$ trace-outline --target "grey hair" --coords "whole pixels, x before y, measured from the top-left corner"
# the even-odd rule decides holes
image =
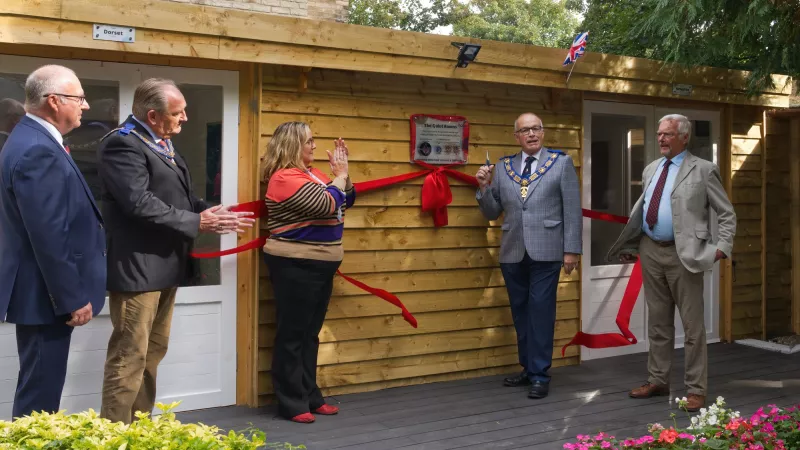
[[[691,131],[692,125],[690,120],[686,116],[678,114],[668,114],[661,118],[658,122],[659,126],[663,121],[672,121],[677,122],[678,126],[678,130],[679,134],[687,137],[687,142],[691,135]]]
[[[65,81],[64,74],[70,74],[77,79],[76,73],[67,67],[56,65],[46,65],[37,69],[28,76],[25,85],[25,105],[28,110],[35,111],[39,109],[45,104],[46,100],[45,95],[55,93],[61,88]],[[64,103],[65,99],[59,97],[61,102]]]
[[[152,110],[163,113],[167,111],[168,103],[166,92],[168,88],[173,88],[178,91],[179,90],[175,82],[169,79],[155,78],[151,78],[142,82],[135,90],[132,108],[132,112],[134,116],[141,121],[146,121],[148,112]]]

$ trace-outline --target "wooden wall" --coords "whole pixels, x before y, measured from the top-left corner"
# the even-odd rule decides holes
[[[765,177],[763,172],[766,162],[763,158],[763,115],[761,108],[733,105],[731,131],[731,152],[732,201],[737,215],[737,230],[734,242],[733,257],[733,277],[731,315],[731,336],[732,340],[746,338],[761,338],[763,329],[762,321],[763,275],[763,253],[765,233],[763,220],[766,206],[762,198]]]
[[[790,118],[768,116],[766,130],[766,147],[767,151],[766,180],[767,211],[766,218],[766,282],[765,315],[766,337],[770,338],[792,334],[791,320],[791,272],[792,266],[790,208],[791,201],[790,182],[790,145]]]
[[[489,223],[478,211],[474,188],[452,180],[453,204],[448,208],[449,226],[435,230],[430,216],[420,211],[420,180],[358,196],[355,207],[346,212],[342,272],[397,294],[419,321],[418,330],[404,322],[396,308],[361,291],[337,277],[327,319],[320,336],[318,383],[327,395],[519,371],[515,337],[508,301],[497,259],[501,234],[498,222]],[[530,111],[540,114],[546,127],[545,145],[568,151],[580,171],[581,92],[478,82],[264,65],[261,120],[262,150],[276,126],[291,119],[309,122],[318,146],[316,156],[326,171],[325,154],[336,137],[345,137],[351,153],[350,174],[355,182],[410,172],[419,168],[409,163],[409,115],[416,113],[465,115],[471,123],[469,164],[461,170],[474,175],[488,151],[493,160],[519,150],[513,139],[513,122],[521,112]],[[560,357],[560,347],[579,330],[579,285],[577,271],[567,278],[564,273],[559,287],[554,366],[578,363],[578,350],[571,346],[565,359]],[[263,264],[260,273],[258,384],[261,403],[268,401],[271,391],[270,368],[275,319],[272,290]]]

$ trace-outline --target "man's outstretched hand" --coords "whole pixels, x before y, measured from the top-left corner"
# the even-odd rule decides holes
[[[249,217],[254,214],[251,212],[234,212],[230,209],[238,205],[228,205],[230,206],[217,205],[200,213],[201,220],[200,227],[200,232],[213,232],[219,234],[226,234],[231,232],[235,232],[239,233],[244,232],[244,228],[251,228],[255,220]]]

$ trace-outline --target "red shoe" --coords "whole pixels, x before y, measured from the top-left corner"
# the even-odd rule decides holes
[[[315,417],[310,413],[305,413],[298,415],[291,418],[290,420],[294,422],[301,423],[312,423],[315,421]]]
[[[339,412],[339,408],[335,406],[325,404],[320,407],[314,411],[316,413],[322,415],[334,415],[338,413]]]

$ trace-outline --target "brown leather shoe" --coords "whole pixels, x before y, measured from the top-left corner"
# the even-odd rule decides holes
[[[650,398],[656,396],[668,396],[670,392],[669,386],[663,385],[659,385],[648,383],[640,387],[632,390],[629,394],[630,397],[639,399],[643,399]]]
[[[695,412],[706,406],[705,405],[705,397],[697,394],[688,394],[687,398],[686,409],[689,412]]]

